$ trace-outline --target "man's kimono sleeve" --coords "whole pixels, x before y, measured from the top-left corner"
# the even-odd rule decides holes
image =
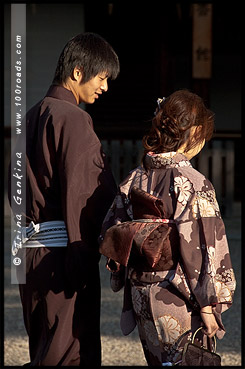
[[[75,113],[74,117],[70,116],[69,121],[65,121],[62,126],[56,141],[57,154],[56,158],[58,167],[61,191],[62,212],[67,229],[68,237],[68,249],[67,266],[68,272],[72,278],[74,283],[85,280],[92,271],[93,265],[98,262],[99,258],[98,246],[98,239],[102,223],[108,209],[116,193],[116,186],[112,175],[102,151],[100,142],[93,129],[91,117],[85,113],[79,115],[79,120]]]

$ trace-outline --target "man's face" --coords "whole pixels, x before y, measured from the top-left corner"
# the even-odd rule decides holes
[[[87,104],[91,104],[95,102],[95,100],[99,98],[99,94],[100,95],[108,90],[108,82],[107,84],[108,77],[106,73],[100,73],[91,79],[87,82],[83,84],[80,81],[80,83],[76,85],[76,91],[79,98],[79,103],[83,102]]]

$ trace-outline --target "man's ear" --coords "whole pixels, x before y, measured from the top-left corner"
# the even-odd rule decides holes
[[[73,81],[75,81],[79,83],[80,84],[82,80],[83,76],[82,71],[82,69],[76,66],[73,70],[71,77]]]

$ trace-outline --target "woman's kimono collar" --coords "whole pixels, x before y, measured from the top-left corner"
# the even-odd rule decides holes
[[[185,166],[192,167],[191,163],[190,162],[184,154],[176,152],[159,153],[157,154],[149,151],[145,157],[144,162],[146,169],[150,170],[151,169],[170,168],[187,167]]]

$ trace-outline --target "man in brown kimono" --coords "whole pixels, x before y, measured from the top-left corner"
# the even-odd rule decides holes
[[[90,33],[84,33],[76,36],[67,43],[60,56],[52,85],[44,98],[29,110],[26,116],[26,212],[27,240],[18,251],[21,255],[25,250],[26,270],[26,284],[19,285],[26,329],[29,337],[30,366],[88,366],[97,367],[101,365],[100,319],[100,289],[98,239],[103,219],[115,195],[116,187],[113,177],[105,159],[100,142],[94,131],[91,116],[77,106],[82,102],[92,104],[104,92],[108,89],[107,78],[115,79],[120,71],[118,58],[111,46],[100,36]],[[14,205],[12,209],[15,215]]]

